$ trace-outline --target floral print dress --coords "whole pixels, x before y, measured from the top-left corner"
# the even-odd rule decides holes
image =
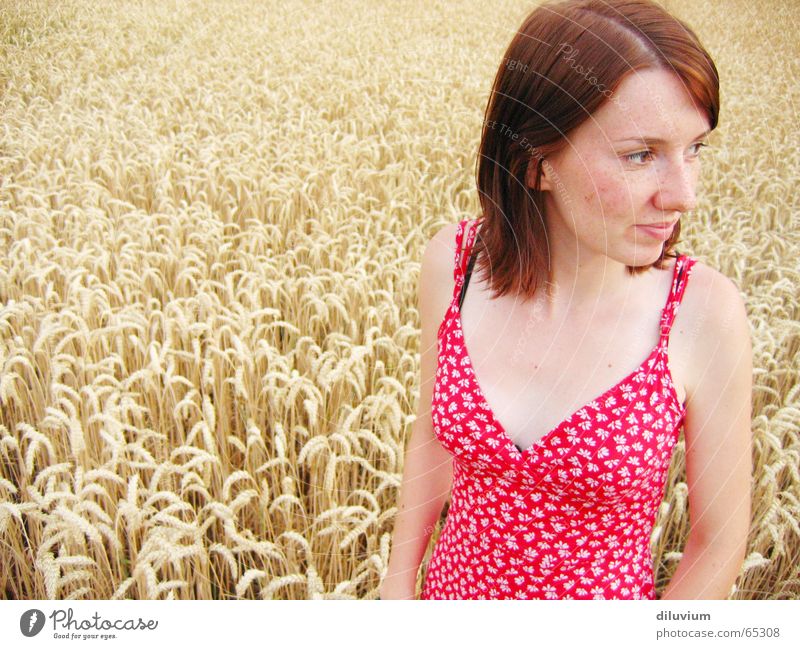
[[[432,401],[433,428],[438,441],[453,457],[453,484],[447,518],[428,565],[421,599],[655,599],[650,538],[685,409],[678,399],[667,363],[668,336],[695,260],[680,254],[675,264],[672,287],[661,317],[661,340],[639,367],[612,387],[568,417],[530,447],[521,451],[504,431],[483,396],[464,345],[458,297],[465,279],[466,263],[476,234],[464,219],[457,228],[453,299],[438,331],[438,363]],[[463,259],[459,261],[464,232],[468,232]]]

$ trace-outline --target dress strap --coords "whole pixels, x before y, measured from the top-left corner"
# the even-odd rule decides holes
[[[469,260],[464,280],[459,296],[458,309],[461,310],[463,302],[473,269],[476,259],[476,252],[473,245],[469,255]]]
[[[692,269],[697,260],[689,257],[685,255],[679,254],[675,264],[672,287],[666,304],[662,312],[660,325],[661,329],[661,335],[660,344],[665,346],[668,341],[670,332],[685,291]]]
[[[464,280],[471,251],[477,231],[476,222],[466,219],[459,222],[456,235],[456,243],[454,265],[454,298],[460,291]]]

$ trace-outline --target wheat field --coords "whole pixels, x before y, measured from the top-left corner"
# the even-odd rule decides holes
[[[360,3],[354,0],[309,2],[1,0],[0,5],[0,243],[0,460],[0,594],[7,599],[374,598],[387,563],[405,445],[417,410],[419,358],[417,284],[422,247],[439,227],[479,213],[473,166],[490,84],[507,44],[532,3],[471,1]],[[796,599],[800,593],[800,386],[800,333],[798,295],[800,149],[796,132],[800,47],[787,26],[800,24],[800,11],[792,1],[663,2],[693,26],[721,70],[722,110],[702,171],[698,209],[683,218],[681,249],[734,279],[746,301],[753,337],[753,521],[746,558],[732,599]],[[681,436],[652,540],[659,593],[677,564],[689,524]]]

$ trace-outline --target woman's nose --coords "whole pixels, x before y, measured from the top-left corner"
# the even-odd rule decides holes
[[[657,193],[658,207],[663,211],[672,211],[685,212],[696,208],[696,195],[695,191],[696,181],[696,162],[677,161],[669,164],[668,168],[658,178],[659,185]]]

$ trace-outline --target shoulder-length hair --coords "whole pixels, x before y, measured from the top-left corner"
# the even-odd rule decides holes
[[[509,45],[494,80],[485,114],[476,167],[477,188],[481,207],[480,232],[475,244],[478,269],[489,282],[496,297],[509,292],[532,296],[549,277],[549,264],[540,181],[545,158],[567,145],[566,137],[606,101],[617,101],[614,92],[628,73],[649,68],[665,69],[676,73],[694,100],[707,111],[712,131],[717,126],[719,107],[719,76],[713,61],[691,28],[660,6],[648,0],[563,0],[540,5],[529,14]],[[626,267],[630,275],[653,268],[665,269],[665,258],[678,256],[672,250],[680,235],[680,219],[656,262],[647,266]],[[526,181],[531,163],[535,182],[529,187]]]

